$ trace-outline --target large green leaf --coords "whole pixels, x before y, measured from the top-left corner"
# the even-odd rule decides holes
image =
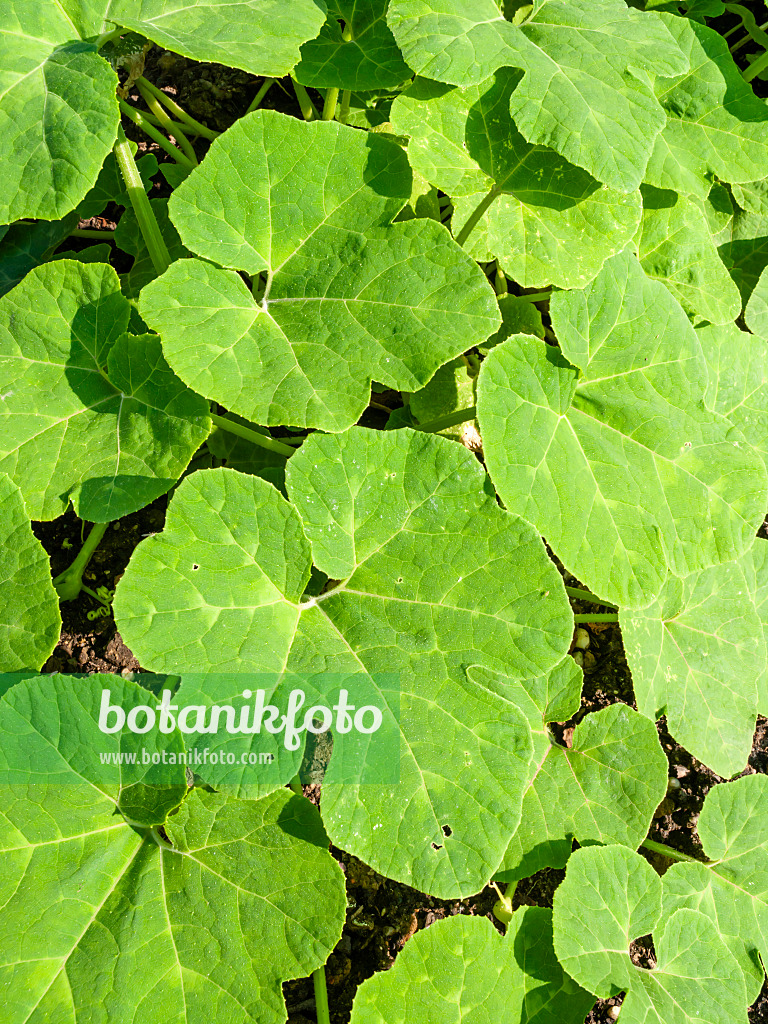
[[[510,121],[509,104],[521,77],[520,72],[502,68],[489,81],[458,89],[420,78],[394,102],[390,118],[395,130],[410,137],[408,156],[414,168],[454,199],[453,227],[455,235],[492,187],[499,194],[468,239],[468,252],[483,260],[488,252],[514,280],[526,287],[539,287],[552,283],[564,288],[581,286],[596,275],[606,259],[622,249],[635,233],[641,209],[638,193],[628,195],[606,187],[550,149],[528,144]]]
[[[130,298],[135,298],[146,284],[157,277],[157,270],[148,250],[134,210],[131,208],[126,210],[119,220],[114,237],[115,244],[121,249],[135,258],[130,270],[122,278],[122,291]],[[168,216],[168,199],[152,199],[150,204],[172,261],[190,256],[189,251],[183,246],[175,229]]]
[[[502,937],[485,919],[460,915],[439,922],[425,930],[419,930],[398,956],[393,969],[364,981],[356,994],[351,1024],[410,1024],[415,1018],[447,1024],[485,1020],[513,1021],[517,1024],[580,1024],[594,1002],[593,996],[578,986],[560,967],[553,952],[551,910],[527,905],[517,910]]]
[[[711,326],[700,328],[697,332],[709,369],[709,382],[704,402],[711,410],[724,416],[738,428],[750,444],[759,452],[768,466],[768,345],[765,340],[742,331],[734,323],[716,327]]]
[[[553,915],[555,952],[561,965],[577,982],[603,998],[626,992],[621,1011],[622,1022],[633,1024],[747,1024],[747,1000],[741,968],[711,921],[698,911],[682,908],[662,921],[662,881],[644,858],[622,846],[583,848],[572,854],[564,881],[555,893]],[[656,966],[651,971],[634,965],[630,957],[630,942],[653,932]]]
[[[573,838],[581,844],[618,843],[635,849],[647,834],[654,812],[666,793],[668,765],[654,725],[622,702],[585,716],[574,729],[571,747],[558,745],[547,727],[548,721],[569,719],[580,707],[581,671],[569,657],[546,677],[500,687],[499,682],[491,683],[487,670],[471,669],[471,677],[507,695],[527,716],[531,725],[534,747],[533,772],[523,800],[522,821],[509,846],[495,878],[509,883],[527,877],[544,867],[563,867],[570,856]]]
[[[669,732],[695,756],[725,778],[744,770],[751,749],[757,711],[758,685],[766,669],[766,648],[762,629],[744,572],[736,561],[691,574],[682,580],[671,574],[658,599],[642,611],[620,611],[622,634],[639,710],[653,720],[666,713]]]
[[[3,173],[0,179],[0,223],[27,217],[57,220],[73,209],[84,197],[97,178],[100,168],[115,141],[119,117],[116,95],[117,77],[106,61],[99,56],[92,38],[100,32],[107,0],[83,4],[74,0],[46,3],[24,0],[19,3],[6,0],[0,5],[0,132],[4,145]]]
[[[156,336],[126,334],[131,306],[120,292],[118,277],[111,266],[60,260],[33,270],[19,285],[0,300],[0,418],[4,424],[0,441],[0,468],[18,484],[32,518],[53,519],[72,501],[79,516],[89,521],[108,522],[142,507],[172,487],[210,430],[207,403],[184,387],[169,369]]]
[[[745,312],[745,320],[750,330],[764,338],[768,338],[768,266],[763,271],[748,301]]]
[[[748,590],[754,602],[756,611],[762,626],[765,643],[768,651],[768,541],[758,536],[751,548],[740,560],[740,566],[747,582]],[[758,710],[763,716],[768,716],[768,659],[762,674],[758,681]]]
[[[325,20],[325,3],[321,0],[293,0],[288,6],[280,0],[151,0],[110,0],[108,19],[131,29],[176,52],[199,61],[217,62],[259,75],[279,77],[289,74],[298,61],[300,44],[318,34]]]
[[[342,875],[329,853],[318,813],[307,801],[283,790],[257,802],[237,801],[200,790],[192,791],[178,811],[167,816],[186,794],[185,768],[169,759],[183,751],[180,734],[103,734],[97,726],[102,686],[109,688],[115,702],[149,704],[153,696],[117,675],[83,678],[43,677],[13,686],[0,701],[0,721],[5,738],[0,756],[3,803],[0,825],[4,921],[1,944],[5,1019],[10,1024],[102,1024],[150,1017],[161,1004],[163,1020],[196,1024],[225,1019],[233,1024],[278,1024],[286,1018],[280,982],[305,975],[324,962],[340,935],[345,903]],[[100,755],[142,750],[166,755],[166,764],[147,769],[102,765]],[[146,826],[163,823],[168,842]]]
[[[327,21],[317,38],[304,44],[301,50],[301,59],[294,76],[299,83],[317,88],[338,88],[356,91],[363,91],[394,87],[411,77],[412,73],[404,61],[386,21],[387,0],[329,0]]]
[[[677,77],[656,77],[655,92],[667,116],[666,126],[657,139],[646,173],[646,180],[657,187],[687,193],[703,199],[709,192],[714,178],[727,182],[753,182],[768,175],[768,109],[744,80],[728,50],[728,44],[718,32],[686,18],[662,16],[670,32],[690,62],[690,71]]]
[[[0,473],[0,519],[3,524],[3,544],[0,550],[0,672],[13,672],[19,670],[40,669],[52,652],[58,640],[61,624],[57,594],[52,585],[49,559],[41,544],[33,534],[21,494],[6,475]]]
[[[563,657],[571,638],[572,618],[559,576],[532,527],[499,508],[474,457],[459,444],[413,431],[374,432],[356,428],[343,435],[312,435],[289,462],[287,480],[294,507],[264,481],[225,470],[195,473],[181,484],[171,502],[165,532],[139,546],[119,586],[114,608],[122,635],[146,667],[164,671],[287,673],[321,687],[341,674],[365,676],[378,689],[382,675],[399,681],[399,785],[337,785],[338,771],[332,759],[323,787],[323,816],[333,841],[384,873],[430,892],[449,894],[476,892],[496,868],[517,823],[532,750],[527,720],[509,702],[468,681],[465,669],[479,663],[515,679],[541,674]],[[318,597],[300,601],[310,570],[310,543],[316,567],[342,583]],[[208,700],[238,701],[237,678],[210,685]],[[379,696],[390,722],[395,715],[396,685]],[[242,786],[242,777],[228,771],[224,780]],[[285,761],[280,769],[289,777],[298,767]]]
[[[670,191],[643,186],[643,213],[638,245],[638,255],[644,271],[652,279],[661,280],[694,320],[722,324],[731,323],[739,314],[741,307],[739,291],[719,255],[701,202]]]
[[[483,364],[478,385],[478,414],[489,472],[506,506],[535,524],[564,564],[596,594],[625,607],[644,607],[661,591],[669,567],[681,575],[737,557],[750,545],[766,508],[766,477],[763,462],[727,420],[704,409],[707,373],[698,339],[685,314],[663,285],[646,278],[635,257],[625,252],[608,261],[595,282],[582,291],[555,293],[549,306],[562,351],[526,336],[512,339],[493,349]]]
[[[144,319],[163,334],[163,351],[174,369],[189,386],[255,422],[341,430],[357,421],[369,400],[371,380],[408,392],[423,387],[439,366],[491,335],[501,322],[493,291],[478,266],[453,242],[443,226],[429,219],[390,224],[411,196],[411,172],[401,147],[390,141],[330,122],[305,123],[278,113],[258,111],[242,119],[214,143],[204,161],[173,194],[169,211],[185,245],[202,257],[255,276],[266,271],[265,292],[256,299],[239,276],[200,260],[180,260],[142,292],[140,307]],[[245,178],[237,168],[248,166]]]
[[[8,226],[0,240],[0,296],[4,295],[18,284],[30,270],[51,258],[54,252],[67,238],[77,226],[79,219],[77,211],[73,211],[61,220],[55,221],[21,221]]]
[[[714,863],[708,865],[689,862],[673,864],[663,877],[663,906],[666,915],[682,907],[697,910],[709,916],[743,968],[747,989],[747,1002],[757,999],[764,977],[763,962],[768,962],[768,780],[764,775],[754,774],[712,788],[707,795],[696,827],[706,854]]]
[[[511,98],[511,114],[520,132],[531,143],[549,146],[611,187],[630,193],[640,184],[657,134],[664,128],[665,118],[649,82],[649,74],[677,75],[687,70],[688,62],[657,14],[645,14],[627,7],[622,0],[544,0],[520,26],[506,21],[494,0],[391,0],[388,21],[408,64],[422,76],[461,86],[480,83],[501,66],[511,66],[527,72]]]

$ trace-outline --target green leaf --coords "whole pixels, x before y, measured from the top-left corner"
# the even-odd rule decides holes
[[[573,838],[582,845],[617,843],[635,849],[646,835],[654,812],[666,793],[668,765],[654,725],[622,702],[585,716],[575,728],[570,747],[557,745],[547,727],[548,721],[569,719],[579,709],[582,675],[572,658],[568,657],[546,677],[521,683],[508,683],[502,692],[529,717],[534,745],[533,773],[523,800],[522,821],[507,850],[501,866],[494,876],[500,881],[513,882],[529,876],[544,867],[564,867],[571,853]],[[489,678],[486,670],[472,669],[469,676],[481,684]]]
[[[121,206],[132,209],[124,181],[114,154],[110,153],[106,159],[94,186],[79,205],[77,209],[80,218],[86,220],[101,215],[109,202],[114,202]],[[149,153],[139,158],[136,163],[146,191],[152,188],[152,179],[159,171],[156,155]],[[135,158],[139,147],[134,143],[129,143]]]
[[[715,178],[725,182],[753,182],[768,175],[768,109],[743,79],[728,50],[727,43],[718,32],[692,20],[662,15],[665,24],[690,63],[690,71],[676,77],[656,77],[655,93],[667,116],[666,126],[658,137],[646,173],[646,181],[655,186],[705,198]]]
[[[4,295],[16,286],[31,270],[50,259],[55,251],[78,225],[78,212],[72,212],[61,220],[55,221],[20,222],[10,225],[5,231],[0,241],[0,296]]]
[[[214,427],[207,441],[208,448],[215,457],[222,460],[222,464],[243,473],[253,474],[267,480],[285,494],[285,472],[286,462],[285,457],[244,439],[219,427]],[[266,429],[237,417],[233,418],[250,429],[265,435],[269,433]]]
[[[189,386],[254,422],[340,430],[355,423],[369,402],[371,379],[398,390],[414,391],[425,385],[438,367],[494,333],[500,320],[493,292],[479,267],[451,240],[444,226],[429,220],[389,223],[411,196],[411,172],[401,147],[380,137],[330,122],[305,123],[278,113],[258,111],[240,120],[214,143],[204,161],[173,194],[169,211],[185,245],[205,259],[255,275],[266,271],[265,293],[257,300],[238,275],[197,260],[179,261],[141,293],[140,314],[163,335],[163,350],[172,367]],[[245,179],[235,168],[248,166]]]
[[[456,359],[440,368],[426,386],[410,396],[409,408],[418,423],[426,424],[438,417],[469,408],[474,404],[474,385],[475,377],[470,374],[467,362],[463,359]],[[441,434],[459,439],[466,435],[468,429],[476,432],[476,426],[470,420],[442,430]]]
[[[0,473],[0,517],[3,523],[4,542],[0,551],[0,672],[11,672],[27,669],[39,670],[51,654],[58,641],[61,625],[57,595],[52,585],[49,559],[41,544],[33,534],[21,494],[8,477]]]
[[[131,308],[120,292],[118,278],[110,266],[59,260],[31,271],[21,284],[0,301],[0,416],[4,422],[0,447],[0,472],[6,472],[20,488],[31,518],[52,519],[64,512],[71,499],[79,516],[91,522],[109,522],[140,508],[168,490],[176,481],[210,430],[207,403],[184,387],[166,365],[157,336],[125,334]]]
[[[768,264],[768,209],[756,212],[737,208],[727,228],[722,231],[717,239],[719,255],[739,289],[741,295],[742,303],[746,305],[763,271]]]
[[[452,441],[412,431],[377,432],[356,428],[342,435],[312,435],[289,461],[287,479],[293,507],[264,481],[222,469],[196,473],[182,482],[171,501],[165,531],[139,546],[118,588],[114,609],[124,639],[146,667],[185,672],[287,672],[321,687],[335,676],[361,674],[375,687],[380,676],[399,678],[400,692],[381,692],[388,723],[399,718],[400,765],[398,785],[342,785],[333,757],[323,785],[323,817],[333,841],[383,873],[431,893],[477,892],[493,873],[516,826],[531,755],[530,734],[525,718],[508,701],[470,683],[465,668],[478,663],[517,679],[544,672],[563,657],[571,640],[572,618],[559,575],[532,527],[499,508],[473,455]],[[341,585],[300,604],[310,570],[310,544],[315,566]],[[231,680],[207,696],[235,701],[239,685]],[[230,771],[226,779],[236,786],[242,779]],[[402,811],[392,816],[393,801]]]
[[[768,651],[768,545],[759,535],[750,549],[740,560],[740,567],[744,573],[750,595],[754,602],[756,611],[762,627],[766,647]],[[758,697],[758,711],[764,716],[768,710],[768,661],[757,683]]]
[[[664,286],[645,277],[635,257],[625,252],[608,261],[595,282],[583,290],[553,294],[549,309],[562,352],[530,337],[516,337],[493,349],[483,364],[478,385],[478,415],[489,472],[506,507],[534,524],[569,570],[596,594],[624,607],[644,607],[661,591],[669,567],[682,575],[739,556],[751,543],[766,508],[766,475],[762,460],[725,419],[707,411],[703,404],[708,375],[698,339],[686,316]]]
[[[630,9],[620,0],[549,0],[537,4],[531,16],[518,26],[505,21],[494,0],[391,0],[387,19],[408,64],[421,76],[462,86],[480,83],[505,64],[527,72],[511,98],[511,113],[518,129],[528,142],[548,146],[613,188],[627,192],[635,190],[642,179],[655,137],[664,126],[665,118],[650,86],[649,75],[679,74],[687,70],[688,63],[659,16]]]
[[[745,768],[751,748],[757,712],[757,688],[766,666],[766,650],[762,627],[742,569],[735,561],[694,573],[682,580],[671,574],[658,599],[640,612],[621,610],[620,618],[625,649],[632,676],[638,709],[653,720],[666,713],[668,730],[685,748],[720,775],[728,778]]]
[[[158,774],[154,767],[125,775],[126,767],[100,765],[99,752],[119,753],[129,736],[133,747],[176,755],[183,750],[180,734],[104,735],[97,726],[102,685],[118,700],[130,696],[143,705],[151,695],[116,675],[84,678],[43,677],[13,686],[0,701],[0,721],[5,739],[0,756],[4,811],[0,817],[5,926],[0,943],[6,994],[3,1018],[11,1024],[54,1020],[74,1024],[106,1024],[152,1013],[161,992],[163,1020],[200,1024],[222,1018],[237,1024],[278,1024],[286,1019],[281,981],[306,975],[323,963],[340,936],[345,904],[342,874],[329,854],[319,815],[308,802],[284,790],[258,802],[236,801],[195,789],[175,814],[165,817],[187,792],[183,766],[159,766],[167,785],[158,787],[130,785]],[[125,817],[125,800],[146,822],[162,822],[170,843]]]
[[[333,87],[347,90],[364,91],[395,87],[413,75],[404,61],[386,21],[387,0],[329,0],[327,20],[318,37],[302,46],[300,63],[296,66],[295,77],[300,84],[317,88]]]
[[[768,779],[763,775],[748,775],[729,783],[714,786],[707,795],[696,827],[707,856],[716,863],[708,865],[690,862],[673,864],[663,877],[663,904],[665,915],[670,915],[681,907],[699,911],[709,917],[741,966],[747,988],[747,1003],[755,1002],[763,983],[764,971],[760,959],[768,961],[768,791]]]
[[[583,285],[597,274],[606,259],[622,249],[635,233],[641,210],[638,194],[627,195],[600,185],[589,173],[571,164],[552,150],[528,144],[510,122],[509,105],[521,78],[520,72],[502,68],[489,81],[458,89],[421,79],[395,100],[390,118],[397,131],[410,136],[408,156],[415,169],[453,198],[454,203],[453,228],[455,235],[492,187],[500,193],[469,237],[467,250],[477,258],[495,257],[509,276],[525,287],[541,287],[551,283],[565,288]]]
[[[762,339],[742,331],[733,323],[716,327],[711,326],[700,328],[697,332],[709,370],[709,383],[705,396],[705,403],[708,408],[725,417],[736,426],[746,439],[761,454],[768,467],[768,344]]]
[[[551,910],[527,905],[515,911],[503,937],[485,919],[460,915],[448,918],[418,931],[397,957],[394,967],[363,982],[356,994],[351,1021],[356,1024],[412,1024],[416,1008],[420,1019],[448,1024],[483,1019],[513,1021],[523,1024],[581,1024],[593,1003],[593,996],[574,983],[558,964],[553,951]]]
[[[498,332],[492,336],[480,347],[485,355],[493,347],[510,337],[517,334],[529,334],[544,340],[545,334],[541,313],[535,304],[522,297],[506,294],[498,298],[499,309],[502,316],[502,325]]]
[[[0,223],[28,217],[57,220],[76,207],[93,185],[101,167],[116,138],[119,114],[115,93],[118,77],[87,38],[99,34],[106,0],[94,0],[85,6],[72,0],[55,3],[4,4],[3,31],[0,35],[0,96],[0,137],[4,139],[5,153],[0,190]]]
[[[687,313],[697,321],[705,320],[715,324],[731,323],[739,314],[741,307],[739,292],[718,253],[702,204],[677,193],[646,185],[642,188],[643,212],[637,257],[649,278],[661,281],[677,299]]]
[[[622,846],[584,848],[576,851],[569,861],[565,880],[555,893],[553,913],[554,948],[560,964],[569,975],[602,999],[626,991],[620,1015],[625,1024],[734,1024],[747,1021],[747,1004],[742,971],[710,920],[697,911],[682,908],[662,921],[662,882],[645,859]],[[656,966],[652,971],[638,967],[630,960],[629,942],[653,932]]]
[[[120,25],[132,29],[175,52],[198,61],[215,62],[242,69],[256,75],[279,77],[289,74],[298,61],[300,44],[317,35],[325,20],[325,3],[321,0],[293,0],[289,6],[279,0],[151,0],[110,0],[108,18]]]
[[[120,249],[135,257],[131,268],[121,279],[122,291],[130,298],[136,298],[146,284],[156,279],[157,273],[140,229],[135,212],[131,206],[121,217],[118,223],[114,238],[115,243]],[[181,242],[178,233],[168,217],[168,199],[152,199],[150,204],[172,261],[191,256],[190,252]]]
[[[764,338],[768,338],[768,266],[762,272],[746,306],[745,315],[746,323],[750,330]]]

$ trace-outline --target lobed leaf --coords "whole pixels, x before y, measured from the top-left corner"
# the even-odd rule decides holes
[[[624,607],[644,607],[659,594],[670,568],[681,576],[745,552],[764,516],[766,477],[763,462],[726,420],[703,407],[708,375],[698,339],[680,306],[660,283],[647,280],[636,258],[625,252],[609,260],[593,284],[582,290],[554,294],[550,308],[561,351],[529,337],[510,339],[493,350],[483,364],[478,385],[478,414],[489,472],[506,507],[534,523],[566,566],[596,594]]]

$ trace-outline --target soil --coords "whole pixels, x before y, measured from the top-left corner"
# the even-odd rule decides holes
[[[347,1024],[357,987],[373,973],[391,968],[398,953],[415,932],[456,913],[487,917],[495,928],[503,930],[491,912],[498,895],[492,887],[464,900],[439,900],[381,876],[344,851],[331,848],[347,881],[348,914],[342,938],[326,967],[332,1024]],[[218,132],[224,130],[246,111],[262,80],[221,65],[202,65],[154,47],[147,55],[144,76],[174,97],[188,112]],[[121,639],[111,615],[88,618],[99,606],[87,595],[63,605],[62,637],[43,672],[140,674],[141,666]],[[670,788],[653,821],[650,837],[691,855],[702,856],[695,825],[707,791],[722,780],[673,741],[662,718],[658,725],[661,742],[669,761]],[[575,724],[588,713],[620,700],[634,706],[632,684],[618,627],[612,623],[586,626],[591,642],[582,656],[585,680],[581,710],[570,722],[560,724],[559,735],[567,746]],[[162,530],[168,498],[161,498],[146,508],[110,526],[84,577],[93,591],[102,585],[113,591],[136,545],[145,537]],[[54,575],[65,569],[82,543],[80,522],[71,511],[53,522],[33,525],[50,556]],[[565,872],[547,869],[518,884],[513,906],[525,904],[548,906]],[[290,1024],[311,1024],[316,1018],[311,978],[284,984]],[[260,106],[301,116],[291,88],[279,81],[272,86]],[[768,720],[759,720],[747,772],[768,772]],[[399,394],[383,392],[375,397],[379,406],[368,409],[361,423],[373,427],[385,427],[387,408],[399,403]],[[613,1024],[622,996],[597,1002],[585,1024]],[[142,153],[152,151],[161,163],[171,158],[130,124],[126,133],[137,142]],[[749,1013],[751,1024],[768,1024],[768,989],[766,985]],[[654,965],[651,941],[640,939],[631,949],[634,961],[647,967]],[[82,222],[81,227],[113,228],[121,210],[112,203],[97,222]],[[130,268],[131,258],[113,248],[113,264],[120,273]],[[167,196],[171,190],[159,174],[151,198]],[[644,854],[661,874],[671,863],[657,854]],[[321,798],[320,786],[305,786],[305,795],[317,804]],[[209,144],[202,138],[193,141],[199,159]],[[129,100],[140,109],[143,101],[134,91]],[[575,602],[576,611],[592,611],[592,606]],[[68,247],[90,244],[70,239]],[[323,98],[310,90],[317,107]],[[565,581],[578,587],[579,582],[570,578]],[[757,91],[768,91],[762,82]]]

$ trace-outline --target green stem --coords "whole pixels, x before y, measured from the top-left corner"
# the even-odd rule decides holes
[[[316,1016],[317,1024],[330,1024],[330,1018],[325,969],[323,965],[311,973],[314,989]],[[297,774],[289,784],[289,788],[297,795],[303,797],[303,789]]]
[[[599,605],[611,608],[618,608],[615,604],[602,600],[587,590],[573,587],[565,586],[565,590],[568,595],[577,599]]]
[[[508,294],[508,288],[506,276],[497,263],[496,265],[495,278],[495,289],[497,297],[501,297]]]
[[[52,580],[61,601],[74,600],[84,588],[82,578],[85,570],[98,545],[101,541],[110,523],[95,523],[92,527],[79,553],[68,568]]]
[[[574,623],[616,622],[620,620],[618,614],[610,613],[589,613],[587,614],[578,614],[574,615]]]
[[[246,114],[255,110],[259,107],[267,92],[275,81],[275,78],[265,78],[261,86],[251,102],[246,112]]]
[[[138,127],[170,155],[181,165],[193,170],[194,164],[155,127],[149,121],[141,112],[132,107],[124,99],[118,99],[120,110]]]
[[[128,30],[121,28],[117,28],[99,36],[96,41],[96,45],[97,49],[101,49],[104,45],[113,40],[118,38],[122,35],[127,33]]]
[[[280,455],[289,457],[295,453],[295,449],[269,436],[261,434],[242,425],[226,417],[211,413],[210,418],[214,425],[222,429]]]
[[[739,4],[725,4],[726,10],[740,17],[745,30],[748,34],[760,47],[764,49],[768,48],[768,35],[762,28],[758,26],[755,18],[751,11]]]
[[[341,93],[341,102],[338,117],[338,121],[343,124],[346,124],[349,116],[351,100],[351,90],[343,90]]]
[[[305,88],[301,86],[292,76],[291,80],[293,84],[297,99],[303,116],[306,121],[312,121],[318,118],[317,112]]]
[[[730,49],[731,53],[733,54],[750,40],[751,36],[748,34],[736,42]],[[768,21],[758,27],[760,31],[764,31],[768,26]],[[736,31],[743,26],[740,24],[730,31]],[[726,37],[727,33],[723,35]]]
[[[196,134],[213,141],[217,138],[220,133],[213,131],[190,115],[168,95],[152,83],[142,76],[137,81],[137,85],[147,90],[169,110],[179,121],[193,129]]]
[[[767,68],[768,68],[768,51],[750,65],[746,70],[742,72],[742,77],[746,82],[750,82]]]
[[[140,229],[157,274],[162,275],[172,262],[170,256],[132,154],[131,149],[122,127],[119,125],[117,141],[114,147],[115,155],[123,177],[130,200],[138,221]]]
[[[147,105],[168,134],[173,136],[184,153],[195,167],[199,164],[193,148],[180,125],[172,121],[165,109],[149,91],[137,82],[137,89]]]
[[[705,863],[695,858],[690,856],[676,850],[666,845],[646,838],[640,845],[646,849],[652,852],[658,853],[674,861],[682,862]]]
[[[552,294],[551,291],[520,295],[519,298],[532,303],[538,302],[551,299]]]
[[[464,245],[467,239],[482,217],[497,197],[502,192],[495,184],[489,192],[481,201],[469,217],[456,237],[456,241],[460,246]]]
[[[112,241],[116,232],[109,230],[81,229],[75,229],[69,233],[71,237],[90,239],[95,239],[103,241]]]
[[[339,89],[334,87],[326,89],[324,104],[322,114],[322,120],[327,121],[332,121],[335,117],[337,103],[339,95]]]
[[[418,425],[416,429],[423,432],[432,432],[437,433],[452,426],[475,419],[476,415],[476,407],[473,407],[455,412]]]

